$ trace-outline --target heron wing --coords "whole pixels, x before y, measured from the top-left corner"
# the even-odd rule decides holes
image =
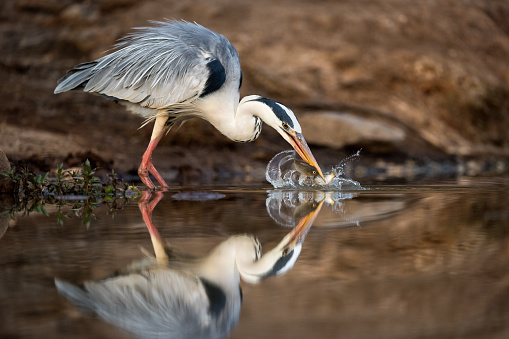
[[[55,278],[55,283],[60,294],[76,305],[95,312],[105,320],[115,325],[130,331],[141,337],[152,338],[168,337],[175,338],[199,338],[224,337],[238,320],[238,311],[233,317],[221,319],[225,324],[219,328],[219,335],[215,333],[217,324],[211,321],[208,294],[204,289],[202,282],[199,278],[174,271],[173,270],[154,270],[112,278],[96,282],[90,281],[85,283],[83,288]]]
[[[213,92],[222,87],[227,80],[228,72],[240,82],[240,65],[237,52],[226,38],[197,24],[183,21],[157,22],[153,27],[138,28],[136,32],[129,35],[116,45],[116,51],[93,62],[81,64],[72,69],[59,83],[55,92],[61,92],[69,89],[82,87],[84,91],[101,94],[111,99],[123,100],[153,109],[164,109],[176,104],[182,104]]]

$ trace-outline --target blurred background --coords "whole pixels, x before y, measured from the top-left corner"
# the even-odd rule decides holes
[[[119,38],[151,20],[178,19],[194,21],[227,37],[237,47],[243,71],[242,95],[258,94],[284,103],[297,114],[310,148],[324,170],[363,149],[346,168],[347,174],[362,184],[432,182],[464,175],[500,175],[509,172],[509,1],[505,0],[257,0],[188,1],[184,0],[0,0],[0,172],[3,151],[12,163],[39,172],[52,171],[62,162],[65,168],[78,166],[88,158],[94,167],[100,167],[103,175],[113,169],[126,181],[137,180],[137,169],[152,132],[151,126],[138,130],[143,120],[111,101],[78,91],[53,95],[57,80],[76,64],[100,58]],[[333,207],[324,208],[292,273],[253,287],[246,286],[241,322],[233,338],[301,338],[316,337],[391,338],[508,338],[509,329],[509,219],[506,175],[505,186],[493,179],[463,178],[457,182],[467,188],[407,187],[360,191]],[[77,217],[65,218],[65,227],[56,223],[60,207],[45,205],[51,218],[35,212],[14,222],[8,214],[1,215],[0,294],[0,322],[0,337],[87,337],[118,338],[118,331],[79,312],[55,293],[54,276],[74,281],[102,278],[138,256],[140,244],[150,249],[150,240],[134,202],[115,215],[116,205],[102,204],[93,212],[98,216],[89,227]],[[229,141],[205,121],[193,120],[164,137],[154,153],[154,164],[170,185],[177,183],[265,183],[265,166],[274,155],[291,147],[271,128],[265,127],[256,142],[242,144]],[[168,192],[153,216],[163,236],[193,254],[204,252],[229,235],[255,233],[267,250],[289,231],[276,225],[266,212],[267,191],[229,188],[221,190],[228,198],[206,202],[178,201]],[[0,211],[12,208],[11,201],[1,199]],[[362,227],[341,228],[342,219]]]
[[[196,22],[226,36],[238,49],[244,76],[240,95],[258,94],[282,102],[293,110],[301,122],[304,134],[319,163],[325,168],[362,149],[362,157],[349,167],[350,175],[365,183],[378,180],[409,181],[426,178],[454,177],[459,174],[498,174],[508,171],[509,152],[509,2],[501,0],[384,1],[266,0],[253,1],[113,0],[82,1],[64,0],[3,0],[0,5],[0,148],[14,165],[25,166],[37,171],[50,171],[63,161],[65,167],[76,166],[89,158],[93,165],[108,170],[113,169],[125,178],[136,178],[136,171],[151,133],[151,127],[138,130],[142,120],[115,103],[81,92],[53,94],[57,79],[76,64],[98,58],[133,27],[146,26],[149,20],[180,19]],[[169,133],[154,152],[154,164],[169,181],[215,182],[240,178],[244,181],[263,182],[266,163],[277,153],[290,147],[274,131],[265,127],[258,141],[248,144],[237,144],[225,138],[206,122],[195,120]]]

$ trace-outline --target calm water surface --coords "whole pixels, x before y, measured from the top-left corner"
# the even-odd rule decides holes
[[[269,278],[256,285],[241,283],[244,297],[238,325],[231,331],[230,338],[509,338],[509,197],[507,180],[462,179],[454,183],[430,186],[376,186],[364,191],[328,192],[293,192],[273,190],[268,187],[182,187],[166,192],[154,211],[152,220],[162,236],[180,251],[198,256],[203,255],[228,237],[238,234],[255,234],[266,252],[277,244],[298,220],[325,199],[323,206],[305,241],[299,258],[292,269],[282,276]],[[64,218],[64,225],[58,225],[55,206],[46,206],[49,217],[36,212],[9,222],[0,215],[0,229],[4,233],[0,240],[0,338],[128,338],[132,335],[76,307],[57,293],[53,279],[58,278],[75,283],[103,278],[143,256],[140,247],[152,251],[151,241],[135,200],[112,212],[107,205],[94,209],[96,217],[88,227],[77,217]],[[197,190],[208,193],[203,195],[189,193]]]

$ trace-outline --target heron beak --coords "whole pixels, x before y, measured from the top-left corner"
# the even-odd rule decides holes
[[[293,135],[287,132],[287,134],[289,137],[289,141],[292,146],[306,163],[307,163],[315,168],[320,176],[325,182],[325,179],[321,170],[317,162],[307,144],[302,134],[300,133],[296,133]]]
[[[289,239],[288,243],[302,243],[304,240],[309,230],[314,222],[320,211],[325,200],[325,199],[318,203],[316,208],[312,211],[306,215],[299,221],[298,225],[293,228],[289,235]]]

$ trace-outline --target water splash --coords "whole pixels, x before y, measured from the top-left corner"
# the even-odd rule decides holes
[[[266,180],[272,184],[276,188],[310,189],[331,190],[363,190],[364,188],[357,181],[344,177],[345,168],[352,159],[360,156],[360,150],[355,154],[342,160],[339,164],[335,166],[328,172],[324,173],[325,181],[314,171],[312,167],[303,162],[294,150],[288,150],[278,153],[268,164],[266,170]]]
[[[315,190],[311,191],[283,190],[277,189],[268,191],[268,196],[266,200],[266,208],[269,215],[275,222],[282,226],[289,227],[294,227],[302,217],[308,214],[312,211],[316,209],[320,202],[324,201],[325,205],[329,205],[336,214],[346,215],[348,213],[344,209],[344,201],[354,199],[358,193],[342,192],[336,191],[325,191]]]

